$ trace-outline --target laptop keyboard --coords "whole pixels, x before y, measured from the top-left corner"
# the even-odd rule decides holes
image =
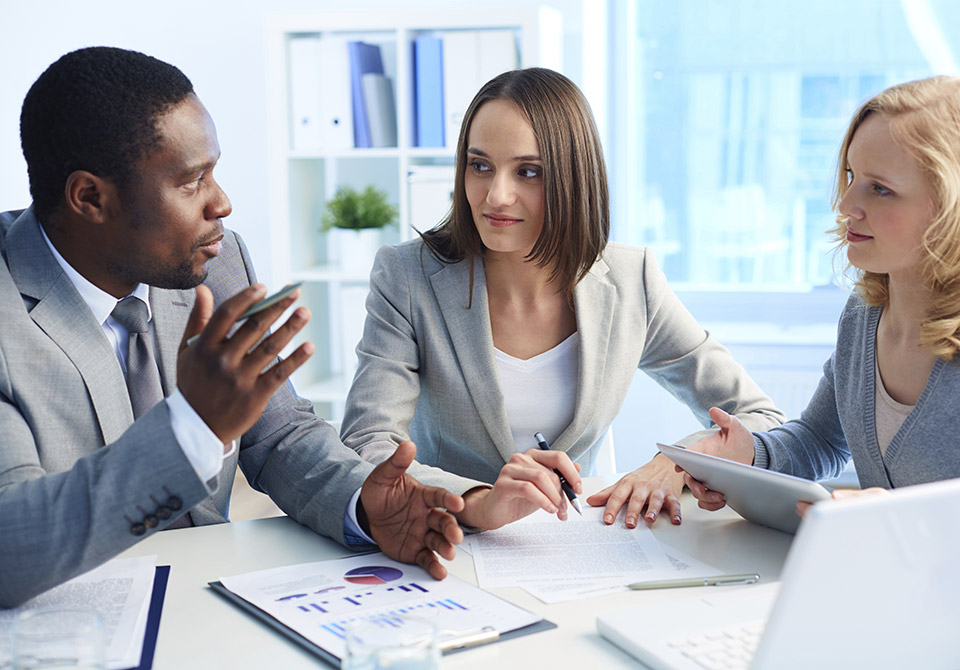
[[[756,651],[766,620],[759,620],[699,633],[688,637],[671,639],[666,641],[667,646],[708,670],[723,670],[748,669]]]

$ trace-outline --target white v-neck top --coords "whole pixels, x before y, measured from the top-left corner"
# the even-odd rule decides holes
[[[494,352],[507,415],[517,451],[521,452],[538,447],[533,433],[541,432],[549,443],[553,443],[572,421],[575,408],[579,358],[578,336],[576,332],[550,350],[526,360],[515,358],[495,348]]]

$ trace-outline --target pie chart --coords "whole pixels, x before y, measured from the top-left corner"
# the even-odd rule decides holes
[[[383,584],[400,579],[403,575],[402,571],[395,568],[383,566],[365,566],[352,569],[344,575],[344,579],[350,583],[366,585],[378,585]]]

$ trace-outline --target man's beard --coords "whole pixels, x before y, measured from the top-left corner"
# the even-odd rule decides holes
[[[140,262],[133,266],[123,262],[114,262],[110,268],[110,273],[131,283],[140,283],[159,288],[183,290],[195,288],[205,280],[207,275],[207,268],[205,263],[198,272],[192,261],[188,259],[173,267],[163,266],[154,262]]]

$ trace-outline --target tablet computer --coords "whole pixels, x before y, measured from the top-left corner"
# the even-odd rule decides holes
[[[830,491],[816,482],[689,450],[679,446],[658,444],[659,450],[672,461],[710,489],[722,493],[728,505],[747,520],[788,533],[795,533],[801,520],[795,509],[797,501],[814,502],[831,497]]]

